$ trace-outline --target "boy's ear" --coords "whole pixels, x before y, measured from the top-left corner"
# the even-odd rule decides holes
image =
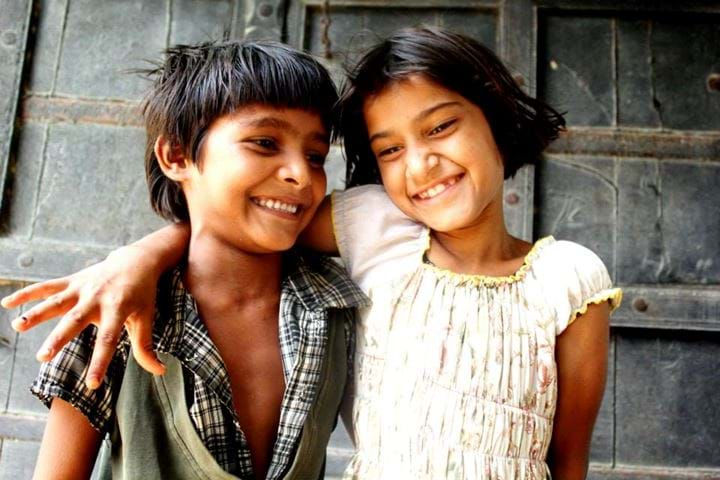
[[[159,165],[165,176],[176,182],[182,182],[188,178],[190,169],[194,164],[187,159],[181,149],[169,141],[165,136],[161,135],[156,139],[154,147],[154,153]]]

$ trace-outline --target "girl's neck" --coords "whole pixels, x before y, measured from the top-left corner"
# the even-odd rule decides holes
[[[532,245],[510,235],[506,228],[501,205],[499,211],[487,212],[478,222],[465,228],[449,232],[431,231],[431,243],[427,256],[430,261],[437,266],[457,273],[468,274],[479,274],[491,276],[506,276],[511,275],[519,269]]]
[[[186,267],[183,280],[187,288],[200,306],[217,311],[232,309],[246,302],[279,297],[282,269],[282,252],[266,254],[250,253],[237,248],[212,235],[200,233],[191,233]]]

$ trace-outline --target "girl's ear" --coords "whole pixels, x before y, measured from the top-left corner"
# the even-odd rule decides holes
[[[176,182],[182,182],[189,178],[190,169],[194,164],[187,159],[181,149],[169,141],[166,137],[161,135],[156,139],[154,147],[154,153],[159,165],[165,176]]]

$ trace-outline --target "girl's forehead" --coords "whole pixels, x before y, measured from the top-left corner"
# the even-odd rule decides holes
[[[466,105],[468,101],[461,95],[420,74],[415,74],[398,80],[394,80],[386,85],[377,93],[366,98],[363,104],[363,114],[368,125],[377,123],[388,124],[409,116],[413,117],[420,116],[425,112],[433,110],[438,105],[452,104],[462,106]]]
[[[365,99],[365,105],[380,100],[395,96],[401,96],[425,98],[432,99],[436,97],[458,95],[457,93],[449,89],[425,75],[418,73],[405,76],[401,78],[392,80],[385,84],[380,90],[369,96]]]

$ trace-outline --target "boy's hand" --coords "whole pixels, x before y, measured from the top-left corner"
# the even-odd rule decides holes
[[[31,285],[15,292],[0,301],[4,308],[13,308],[34,300],[44,300],[12,322],[12,327],[19,332],[24,332],[49,319],[62,316],[59,322],[45,341],[36,356],[39,361],[49,361],[73,338],[92,323],[98,326],[97,338],[86,379],[87,386],[92,389],[97,388],[105,374],[116,348],[124,325],[129,333],[135,358],[144,369],[154,374],[163,374],[166,368],[157,358],[152,348],[152,326],[157,282],[162,271],[147,252],[132,245],[113,251],[104,261],[68,276]]]

